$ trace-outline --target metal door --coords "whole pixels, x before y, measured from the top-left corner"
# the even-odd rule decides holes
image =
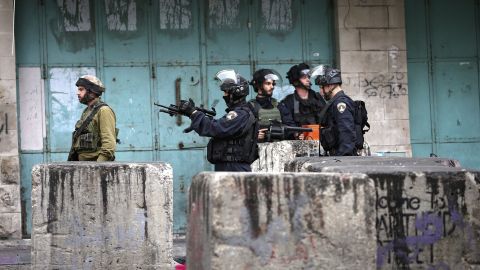
[[[65,160],[70,146],[71,130],[84,107],[77,102],[75,82],[79,75],[94,74],[103,81],[107,89],[103,99],[115,110],[120,141],[116,155],[117,161],[145,161],[160,160],[172,164],[174,171],[174,232],[183,233],[185,229],[186,196],[192,176],[200,171],[213,169],[204,156],[208,139],[193,133],[185,134],[182,130],[189,126],[190,120],[185,117],[173,117],[159,113],[154,103],[169,105],[181,99],[191,98],[197,103],[209,107],[215,104],[219,116],[223,115],[225,107],[221,92],[212,77],[221,69],[234,68],[249,80],[253,70],[263,67],[275,68],[284,76],[291,65],[306,61],[313,63],[333,63],[332,1],[250,0],[157,0],[151,1],[129,0],[71,0],[67,1],[53,0],[36,1],[34,5],[27,0],[16,1],[16,46],[19,89],[21,135],[22,197],[25,222],[24,235],[30,233],[30,171],[33,164],[44,161]],[[276,96],[282,98],[292,88],[279,86]]]
[[[406,1],[406,13],[409,91],[411,140],[414,156],[427,156],[431,153],[460,160],[461,164],[466,167],[480,168],[480,158],[477,153],[480,149],[480,98],[478,58],[480,49],[478,42],[479,26],[478,14],[479,0],[464,0],[453,2],[447,0]],[[455,18],[455,20],[445,20],[445,18]]]

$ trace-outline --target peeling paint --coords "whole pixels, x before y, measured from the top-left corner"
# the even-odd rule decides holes
[[[288,31],[292,29],[293,22],[292,17],[292,0],[262,0],[261,4],[261,8],[263,20],[263,27],[268,30],[275,31]]]
[[[160,0],[159,7],[159,17],[160,29],[170,29],[172,30],[187,29],[191,28],[192,20],[192,6],[190,0]]]
[[[137,3],[133,0],[105,0],[105,8],[107,23],[108,30],[115,31],[137,31]]]
[[[61,18],[63,18],[63,24],[65,31],[70,32],[90,31],[92,27],[91,26],[91,17],[89,5],[89,0],[57,0],[57,4],[60,10],[61,14]]]
[[[209,28],[240,28],[240,23],[238,19],[240,12],[240,0],[209,0]]]

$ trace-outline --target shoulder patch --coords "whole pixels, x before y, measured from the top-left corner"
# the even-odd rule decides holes
[[[239,115],[234,111],[230,111],[226,116],[227,121],[229,121],[234,119]]]
[[[337,108],[340,113],[343,113],[344,112],[346,108],[346,104],[344,102],[340,102],[337,104]]]

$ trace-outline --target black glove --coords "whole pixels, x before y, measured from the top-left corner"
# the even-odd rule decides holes
[[[192,99],[187,100],[189,101],[183,100],[181,100],[179,105],[178,108],[180,114],[190,117],[195,110],[195,105]]]

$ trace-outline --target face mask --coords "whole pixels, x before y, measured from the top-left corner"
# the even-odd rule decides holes
[[[231,100],[230,95],[226,96],[223,96],[223,98],[227,106],[229,107],[230,105]]]

